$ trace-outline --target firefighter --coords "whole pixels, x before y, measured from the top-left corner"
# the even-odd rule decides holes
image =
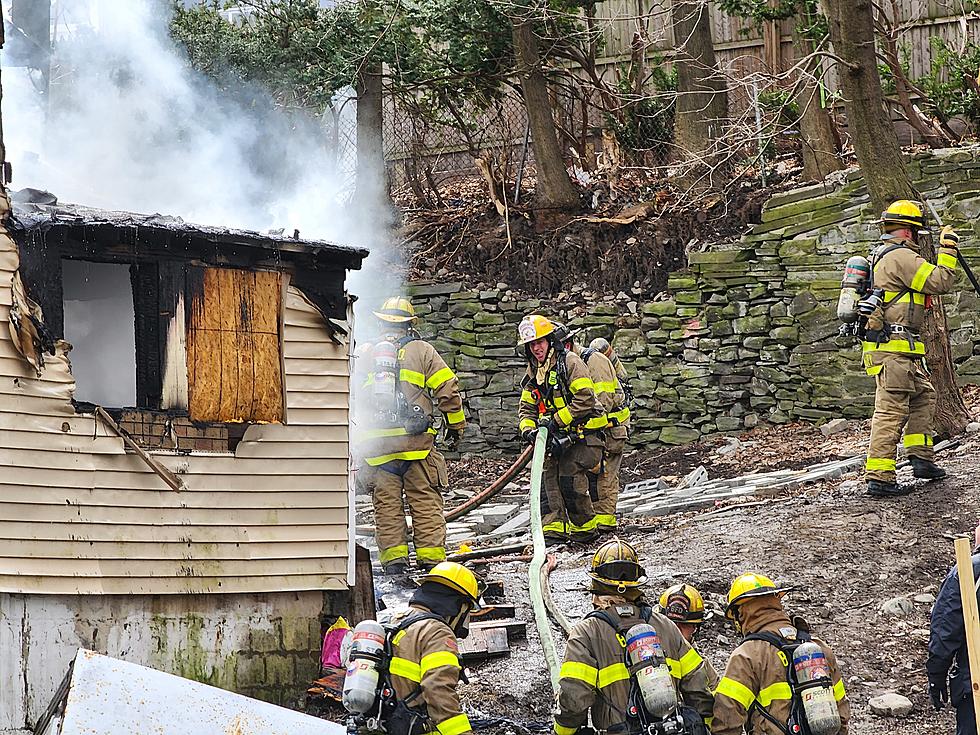
[[[603,337],[596,337],[590,343],[589,348],[601,352],[604,356],[608,358],[615,368],[617,375],[625,386],[628,380],[628,373],[624,365],[615,350],[607,339]]]
[[[595,393],[595,387],[585,363],[556,337],[554,324],[542,315],[531,315],[524,318],[518,327],[518,345],[523,346],[527,364],[519,406],[519,430],[525,442],[534,443],[539,426],[547,426],[549,450],[544,466],[543,477],[545,494],[542,499],[543,532],[547,538],[557,540],[589,540],[595,536],[596,522],[588,475],[600,466],[604,443],[604,430],[608,425],[608,419]]]
[[[874,297],[862,299],[857,309],[867,318],[870,332],[863,341],[864,367],[876,380],[875,406],[866,467],[867,493],[877,497],[901,496],[912,491],[911,487],[902,488],[896,482],[896,449],[904,428],[904,444],[911,463],[914,477],[932,480],[945,478],[945,472],[934,463],[933,432],[935,392],[925,368],[925,347],[919,335],[933,296],[950,292],[956,276],[958,236],[950,226],[944,227],[940,235],[937,263],[933,265],[920,255],[920,238],[927,234],[922,209],[918,203],[904,200],[893,203],[882,215],[882,241],[871,257],[873,287],[884,291],[883,306],[875,308]]]
[[[841,722],[840,735],[846,734],[850,710],[843,683],[834,653],[827,644],[809,634],[807,622],[797,616],[791,622],[780,601],[789,589],[776,587],[772,580],[762,574],[743,574],[734,580],[729,591],[726,615],[743,636],[743,641],[735,650],[715,691],[714,717],[712,727],[712,735],[741,735],[744,729],[757,735],[785,735],[794,703],[788,679],[788,666],[792,665],[785,653],[771,642],[755,636],[775,636],[771,641],[788,643],[810,639],[823,650],[829,670],[832,695],[837,704]]]
[[[703,598],[699,591],[693,586],[685,584],[678,584],[669,588],[662,593],[659,602],[662,613],[676,625],[687,642],[693,646],[696,637],[705,619],[705,610]],[[720,677],[708,659],[704,659],[707,678],[712,692],[717,686]]]
[[[372,493],[375,514],[376,538],[381,565],[391,575],[405,575],[409,561],[408,532],[403,503],[403,492],[411,511],[416,562],[421,569],[429,568],[445,559],[446,522],[443,513],[442,490],[447,486],[447,474],[444,456],[435,448],[435,406],[444,414],[447,424],[446,440],[451,447],[458,442],[466,423],[457,377],[431,345],[421,339],[412,327],[417,317],[411,302],[405,298],[391,297],[375,313],[381,327],[381,336],[362,359],[365,363],[361,417],[368,426],[358,434],[364,459],[363,483]]]
[[[609,423],[605,436],[605,443],[600,472],[596,474],[590,473],[590,492],[593,503],[596,530],[600,533],[615,532],[617,525],[616,511],[620,489],[620,471],[628,434],[630,410],[626,402],[626,396],[612,362],[603,352],[591,347],[584,349],[574,341],[572,332],[563,324],[556,324],[555,334],[567,350],[579,355],[586,364],[593,382],[596,395],[605,410]]]
[[[392,656],[389,667],[395,694],[400,705],[402,721],[385,723],[388,735],[407,735],[424,732],[442,735],[463,735],[472,731],[469,721],[462,709],[456,689],[461,671],[457,638],[467,638],[470,615],[480,596],[480,586],[472,571],[455,562],[441,562],[426,574],[419,589],[413,595],[408,609],[391,619],[388,625],[402,628],[392,638]],[[405,722],[414,716],[422,727],[410,731]]]
[[[930,697],[936,709],[940,710],[945,703],[950,703],[956,708],[956,735],[977,735],[977,727],[966,636],[958,572],[954,565],[944,580],[932,610],[927,665]],[[980,579],[980,525],[975,532],[975,546],[972,557],[972,561],[975,578]]]
[[[685,721],[691,733],[707,733],[702,720],[711,718],[712,697],[706,676],[704,662],[669,619],[653,610],[645,601],[642,588],[647,580],[633,546],[614,538],[600,546],[593,557],[589,573],[594,611],[574,626],[570,634],[560,672],[554,728],[555,735],[571,735],[586,724],[590,712],[592,727],[597,732],[637,732],[629,712],[630,696],[634,683],[625,663],[624,650],[625,633],[635,625],[646,622],[656,630],[669,668],[675,693],[683,706]]]

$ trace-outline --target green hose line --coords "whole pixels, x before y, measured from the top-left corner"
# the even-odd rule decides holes
[[[546,559],[546,547],[542,528],[541,499],[543,476],[543,467],[548,445],[548,432],[544,426],[537,430],[531,467],[531,486],[530,493],[532,538],[534,553],[529,569],[529,590],[537,629],[550,675],[553,692],[557,693],[559,676],[559,662],[546,609],[542,587],[542,569]]]

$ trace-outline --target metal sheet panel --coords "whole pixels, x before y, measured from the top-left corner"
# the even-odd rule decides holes
[[[44,731],[53,735],[131,735],[135,733],[153,733],[157,735],[186,735],[190,733],[227,733],[231,735],[343,735],[345,728],[337,724],[176,676],[85,650],[79,650],[75,658],[61,723]]]

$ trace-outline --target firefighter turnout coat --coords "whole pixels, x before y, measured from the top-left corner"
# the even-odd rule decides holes
[[[588,617],[575,625],[570,634],[560,672],[558,704],[554,728],[555,735],[573,735],[580,726],[585,725],[591,709],[592,726],[597,730],[608,730],[626,722],[626,712],[630,688],[630,675],[625,663],[625,648],[611,625],[599,617]],[[607,611],[623,630],[646,621],[657,631],[676,688],[683,703],[693,708],[710,723],[712,699],[702,659],[684,638],[674,623],[664,616],[618,595],[594,596],[595,609]],[[644,619],[645,611],[651,617]]]
[[[522,390],[519,409],[519,429],[521,433],[535,428],[546,419],[553,418],[561,431],[567,433],[579,430],[593,432],[604,429],[608,424],[608,420],[596,393],[596,388],[588,368],[579,356],[566,350],[560,358],[553,349],[545,366],[536,372],[530,365],[522,382]],[[562,373],[560,362],[564,362],[564,376]]]
[[[398,349],[398,388],[407,407],[417,406],[425,416],[432,416],[435,406],[443,413],[450,428],[459,429],[465,427],[465,417],[457,377],[434,348],[422,339],[403,340]],[[393,460],[424,460],[433,448],[436,430],[432,428],[420,434],[411,434],[402,426],[368,426],[358,433],[365,462],[371,466],[379,466]],[[374,385],[373,349],[363,357],[367,371],[364,388]],[[370,416],[370,405],[358,411],[360,416]]]
[[[757,708],[763,707],[779,722],[786,723],[790,717],[792,696],[787,677],[787,668],[780,659],[780,652],[771,643],[761,640],[744,641],[736,648],[715,691],[714,715],[711,731],[713,735],[742,735],[743,729],[754,735],[785,735],[783,731],[767,720]],[[795,639],[797,632],[776,597],[766,597],[753,602],[745,613],[741,625],[745,634],[767,631],[784,638]],[[839,668],[833,651],[822,641],[813,636],[812,641],[820,646],[826,657],[842,722],[841,735],[846,735],[850,710]]]
[[[925,346],[919,337],[932,296],[950,292],[956,276],[956,250],[939,247],[936,264],[930,263],[918,253],[914,242],[892,236],[885,236],[872,258],[874,288],[884,290],[883,320],[892,333],[880,341],[863,341],[863,360],[867,373],[876,377],[875,409],[866,467],[867,478],[887,482],[895,482],[896,447],[904,432],[904,445],[909,455],[930,461],[933,457],[933,429],[935,405],[935,392],[923,365]]]
[[[392,657],[389,668],[396,696],[413,708],[425,707],[431,726],[429,731],[441,735],[464,735],[472,730],[466,714],[462,712],[457,689],[461,668],[458,656],[458,643],[454,631],[443,620],[425,619],[410,625],[392,637]],[[395,626],[410,616],[431,612],[423,606],[413,605],[390,621]]]

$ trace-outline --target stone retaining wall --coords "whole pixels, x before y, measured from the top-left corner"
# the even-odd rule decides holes
[[[515,349],[516,325],[525,313],[539,311],[584,328],[583,341],[599,335],[610,338],[632,375],[635,394],[633,444],[682,444],[712,433],[744,430],[763,422],[820,421],[839,416],[861,418],[871,414],[874,381],[863,374],[858,344],[837,337],[836,303],[844,261],[853,254],[867,254],[879,236],[866,188],[858,173],[851,173],[841,185],[821,184],[776,195],[766,205],[762,221],[737,241],[717,244],[689,255],[689,269],[670,275],[667,293],[650,302],[603,301],[568,319],[567,304],[518,299],[502,289],[474,291],[459,283],[414,282],[408,289],[421,316],[420,328],[459,373],[473,427],[466,438],[463,451],[512,450],[516,448],[516,409],[523,362]],[[963,235],[962,253],[979,266],[977,238],[980,233],[980,147],[929,152],[909,162],[919,189]],[[961,273],[956,292],[945,298],[955,362],[962,383],[980,383],[980,302]]]

